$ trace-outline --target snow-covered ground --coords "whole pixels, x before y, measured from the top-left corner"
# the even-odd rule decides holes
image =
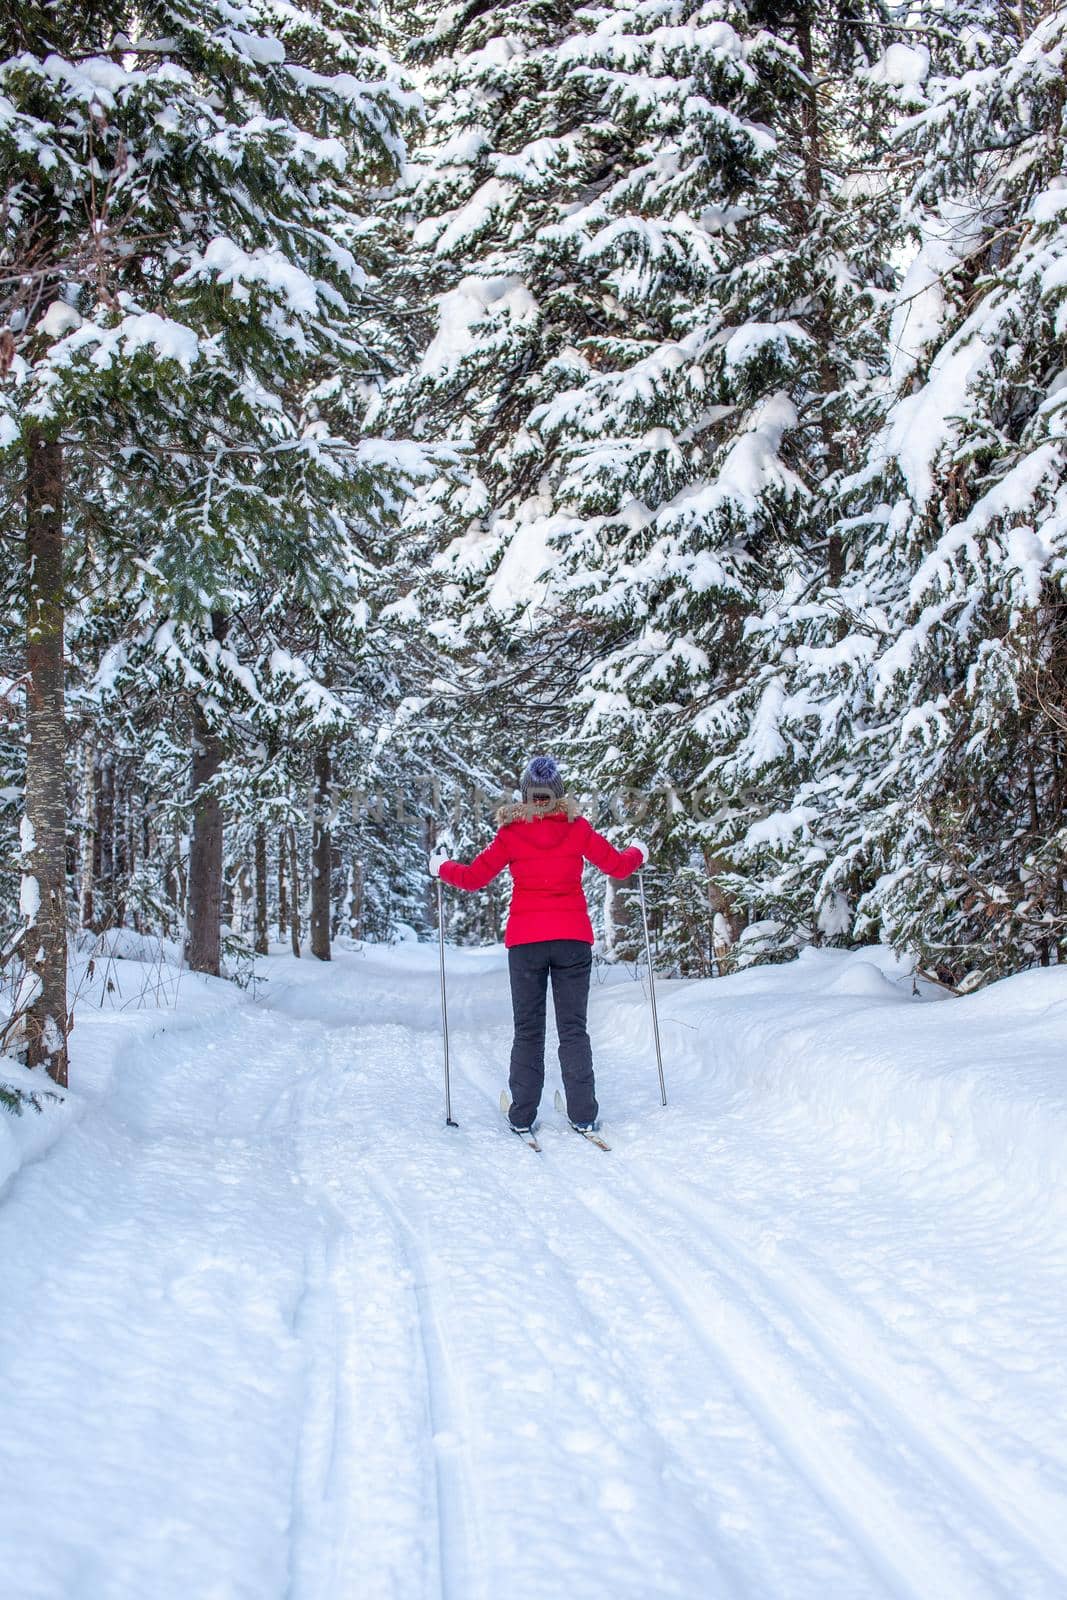
[[[663,984],[660,1001],[671,1106],[660,1109],[645,992],[624,970],[594,989],[594,1037],[610,1155],[580,1142],[551,1111],[551,1068],[540,1157],[505,1132],[497,1105],[510,1038],[503,951],[449,951],[456,1131],[443,1128],[435,949],[406,945],[343,953],[329,966],[275,955],[256,998],[185,974],[176,1009],[79,1010],[69,1103],[0,1120],[0,1573],[11,1600],[782,1600],[888,1596],[922,1600],[1060,1600],[1067,1590],[1064,1328],[1067,1323],[1067,971],[1026,974],[965,1000],[919,1000],[885,953],[824,954],[712,984]],[[117,964],[135,993],[136,964]]]

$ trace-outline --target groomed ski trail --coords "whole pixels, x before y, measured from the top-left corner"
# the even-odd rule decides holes
[[[0,1334],[6,1422],[0,1444],[2,1565],[19,1600],[124,1600],[132,1592],[180,1600],[545,1600],[1058,1600],[1067,1589],[1067,1457],[1060,1437],[1062,1234],[1054,1220],[973,1169],[894,1166],[855,1139],[829,1140],[791,1104],[748,1104],[736,1085],[703,1072],[703,1049],[672,1016],[670,984],[661,998],[673,1104],[661,1111],[638,984],[595,986],[591,1016],[609,1158],[585,1148],[553,1110],[551,1064],[540,1126],[543,1156],[532,1160],[501,1122],[499,1099],[509,1042],[506,970],[500,951],[448,951],[455,1129],[444,1128],[435,950],[411,945],[341,954],[329,966],[272,957],[261,998],[127,1051],[120,1086],[9,1186],[0,1209],[0,1255],[8,1266]],[[63,1513],[42,1520],[45,1489]]]

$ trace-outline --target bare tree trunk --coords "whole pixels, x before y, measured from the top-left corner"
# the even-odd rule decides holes
[[[102,791],[102,773],[103,757],[99,754],[95,762],[94,787],[94,808],[95,824],[92,839],[92,877],[94,885],[93,927],[94,931],[99,931],[102,919],[103,894],[101,889],[102,879],[101,797]]]
[[[321,961],[331,960],[331,889],[332,867],[331,806],[330,786],[331,766],[329,747],[323,743],[316,749],[314,762],[313,820],[312,829],[310,943],[311,954]]]
[[[227,873],[224,861],[222,881],[222,894],[220,916],[221,925],[229,929],[231,933],[239,932],[235,918],[234,878]]]
[[[289,929],[289,915],[287,901],[286,878],[286,866],[288,849],[286,829],[281,828],[278,837],[278,918],[279,938],[284,939]]]
[[[188,887],[185,848],[185,837],[176,823],[173,835],[173,849],[170,884],[172,884],[172,901],[175,907],[179,927],[185,922],[188,900]]]
[[[806,10],[800,10],[796,21],[796,40],[806,79],[801,115],[803,128],[803,152],[807,198],[814,205],[821,200],[823,189],[823,162],[822,135],[818,96],[815,78],[815,67],[811,20]]]
[[[221,941],[220,932],[223,879],[223,824],[221,803],[212,785],[224,757],[223,741],[208,723],[198,702],[194,702],[192,714],[192,771],[193,825],[190,843],[188,877],[188,930],[187,957],[191,969],[216,976],[220,974]],[[225,633],[225,619],[217,614],[212,616],[212,632],[220,643]]]
[[[129,876],[129,862],[127,816],[127,800],[128,794],[125,765],[120,769],[117,762],[112,767],[114,788],[112,821],[114,845],[114,867],[113,886],[114,924],[120,927],[125,925],[126,894]]]
[[[261,822],[256,822],[254,839],[255,902],[255,952],[259,955],[267,955],[269,951],[268,878],[266,832],[265,827]]]
[[[300,905],[300,879],[297,855],[296,829],[291,825],[287,829],[288,850],[290,873],[290,933],[292,954],[297,957],[301,956],[300,940],[301,928]]]
[[[605,953],[610,957],[614,956],[618,947],[626,944],[630,921],[628,903],[622,891],[621,881],[606,876],[604,892],[604,933]]]
[[[708,902],[712,920],[712,956],[721,975],[729,966],[732,952],[745,926],[744,916],[735,907],[721,885],[719,875],[730,869],[730,864],[724,857],[708,852],[704,852],[705,865],[708,877]]]
[[[114,757],[107,752],[100,762],[97,809],[97,873],[98,891],[97,928],[112,926],[115,921],[115,853],[114,836],[115,768]]]
[[[141,826],[140,796],[135,778],[131,770],[127,775],[125,795],[126,870],[123,895],[124,915],[125,920],[126,902],[134,886],[139,860]],[[139,934],[142,930],[142,917],[135,899],[132,917],[133,927]]]
[[[349,932],[353,940],[360,940],[362,936],[363,884],[362,866],[360,861],[354,858],[349,870],[347,905]]]
[[[806,8],[797,8],[796,39],[806,80],[801,112],[803,155],[808,206],[813,209],[823,201],[825,189],[824,170],[825,156],[812,28],[812,13]],[[834,343],[830,316],[824,303],[819,303],[813,318],[813,333],[823,354],[820,364],[820,386],[824,394],[833,394],[838,387],[839,377],[828,354]],[[839,585],[845,573],[845,550],[840,532],[835,527],[828,536],[826,553],[826,572],[829,582],[835,587]],[[821,426],[828,473],[838,472],[844,464],[841,444],[828,415],[824,415]],[[800,226],[807,232],[808,221],[801,201]],[[848,629],[843,617],[836,628],[840,638]]]
[[[28,1066],[44,1065],[55,1082],[65,1087],[68,1079],[67,1037],[70,1025],[67,999],[65,714],[64,653],[63,446],[35,428],[28,437],[26,483],[27,693],[26,707],[27,759],[23,844],[24,866],[22,908],[26,921],[24,956],[36,990],[26,1016]]]
[[[243,937],[247,926],[254,897],[254,890],[252,878],[247,862],[242,861],[239,865],[234,884],[233,897],[234,902],[233,925],[235,933]]]
[[[80,799],[79,898],[79,923],[82,928],[92,929],[94,916],[94,885],[96,850],[96,750],[95,739],[91,731],[85,735],[82,745],[82,766]]]

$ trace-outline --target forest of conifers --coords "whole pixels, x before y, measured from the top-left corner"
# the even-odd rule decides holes
[[[708,975],[819,943],[883,942],[916,953],[927,973],[957,989],[1063,955],[1065,906],[1067,242],[1067,6],[1050,4],[609,0],[26,0],[0,7],[0,906],[4,1048],[65,1077],[69,962],[123,927],[176,944],[196,970],[239,976],[275,938],[326,959],[332,939],[428,935],[434,926],[425,851],[442,838],[465,859],[491,837],[490,809],[534,752],[552,752],[591,818],[620,843],[638,832],[652,850],[648,886],[659,959],[670,972]],[[447,907],[452,938],[498,939],[504,889]],[[595,904],[604,950],[626,955],[634,938],[624,890]]]

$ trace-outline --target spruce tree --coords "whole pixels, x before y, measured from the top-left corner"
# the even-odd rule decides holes
[[[463,449],[466,472],[421,494],[408,520],[428,545],[427,609],[455,662],[454,675],[488,736],[497,770],[518,769],[517,743],[558,745],[570,730],[574,689],[604,646],[603,627],[560,598],[551,578],[598,540],[607,508],[642,491],[654,501],[680,488],[692,473],[686,454],[660,448],[667,412],[687,408],[700,380],[696,361],[676,336],[691,302],[705,286],[699,229],[661,225],[657,215],[699,185],[706,143],[727,165],[756,160],[760,134],[719,114],[718,104],[742,100],[747,73],[734,31],[695,6],[647,7],[610,16],[605,7],[489,6],[457,14],[451,31],[438,29],[423,48],[432,52],[429,132],[412,164],[413,260],[423,283],[436,294],[436,318],[411,376],[389,396],[395,415],[413,414],[430,435],[453,437]],[[673,180],[655,167],[672,131],[682,138],[683,157]],[[647,215],[624,227],[642,183],[651,189]],[[588,441],[619,432],[598,457]]]
[[[883,416],[859,470],[840,484],[845,573],[835,593],[816,596],[805,623],[809,645],[793,670],[791,736],[809,743],[811,770],[750,854],[754,871],[786,885],[794,914],[827,917],[836,930],[911,948],[951,982],[974,980],[1050,957],[1062,944],[1065,828],[1062,741],[1065,674],[1060,513],[1064,479],[1061,339],[1064,296],[1063,91],[1067,12],[1059,6],[1034,19],[1014,5],[946,8],[889,53],[881,69],[906,117],[896,138],[897,159],[911,178],[902,206],[913,254],[898,294],[890,332],[892,364],[882,399]]]
[[[6,220],[0,444],[11,473],[25,482],[27,647],[31,666],[23,902],[32,997],[27,1009],[28,1059],[65,1078],[68,1019],[62,946],[66,912],[62,626],[66,598],[105,568],[118,593],[138,585],[147,611],[183,618],[199,639],[189,688],[198,745],[211,765],[216,705],[211,668],[225,659],[221,630],[248,573],[278,572],[313,598],[331,588],[348,555],[347,509],[358,515],[388,464],[333,427],[328,405],[309,399],[326,370],[378,367],[356,330],[364,276],[351,250],[353,172],[396,166],[407,99],[383,73],[379,55],[345,30],[354,8],[309,3],[285,8],[269,27],[259,6],[199,0],[29,7],[0,40],[0,156]],[[213,933],[193,923],[193,943],[206,970],[217,967]]]
[[[858,198],[854,176],[867,92],[856,73],[873,52],[866,10],[672,4],[480,11],[461,50],[451,37],[416,194],[418,259],[440,292],[438,324],[403,398],[435,430],[451,425],[471,453],[470,479],[422,510],[443,544],[433,574],[462,616],[454,625],[490,695],[506,687],[513,661],[537,721],[566,725],[568,751],[592,790],[659,790],[654,842],[663,863],[696,862],[704,913],[678,908],[707,945],[717,910],[735,935],[741,916],[725,895],[726,856],[769,753],[752,688],[762,663],[751,625],[769,611],[793,570],[840,572],[840,549],[827,541],[824,486],[846,462],[865,385],[881,354],[876,317],[889,285],[878,197]],[[688,795],[715,796],[694,815]]]

